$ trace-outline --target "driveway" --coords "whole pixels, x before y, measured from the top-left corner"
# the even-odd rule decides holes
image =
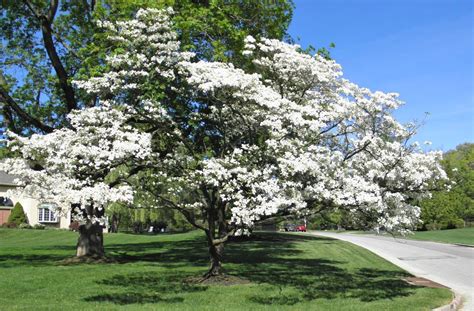
[[[365,248],[382,257],[416,276],[425,278],[449,287],[464,297],[464,305],[463,310],[474,311],[474,248],[433,242],[421,241],[417,241],[365,234],[354,234],[336,233],[320,231],[312,231],[311,234],[323,236],[347,241]]]

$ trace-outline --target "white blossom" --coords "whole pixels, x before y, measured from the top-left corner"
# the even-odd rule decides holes
[[[133,189],[129,186],[110,187],[106,182],[106,178],[110,171],[130,161],[144,161],[151,155],[150,134],[140,133],[125,124],[126,118],[121,112],[108,106],[101,106],[72,112],[69,117],[72,128],[64,128],[45,135],[34,134],[30,138],[21,137],[12,133],[7,133],[10,139],[8,143],[12,150],[20,153],[21,158],[8,159],[0,164],[0,169],[17,176],[16,181],[21,187],[16,190],[39,200],[57,203],[63,212],[71,209],[71,205],[77,204],[84,208],[91,205],[98,207],[105,207],[108,203],[117,201],[128,202],[133,201]]]

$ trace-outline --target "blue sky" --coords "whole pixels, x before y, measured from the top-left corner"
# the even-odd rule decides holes
[[[300,38],[299,43],[304,47],[310,44],[317,47],[327,47],[332,41],[337,45],[331,52],[332,57],[342,65],[345,77],[361,86],[376,90],[400,93],[400,98],[407,103],[395,113],[400,121],[424,120],[425,124],[419,131],[415,139],[421,142],[428,140],[433,142],[432,149],[449,150],[463,142],[474,142],[473,43],[474,39],[473,26],[473,2],[469,0],[295,0],[296,9],[289,31],[293,38]],[[425,112],[431,113],[425,118]]]

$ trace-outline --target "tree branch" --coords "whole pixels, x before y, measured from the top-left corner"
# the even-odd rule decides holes
[[[33,14],[36,18],[40,19],[41,17],[41,13],[34,7],[30,1],[26,0],[25,1],[25,2],[28,8]]]
[[[365,150],[371,143],[372,142],[368,141],[362,147],[358,149],[356,149],[349,153],[344,157],[344,161],[348,160],[357,154]]]
[[[226,235],[218,239],[212,239],[212,243],[215,247],[216,246],[220,244],[225,243],[228,239],[229,237],[235,234],[237,228],[233,228],[233,229],[229,231]]]
[[[190,212],[187,210],[181,207],[177,204],[170,200],[156,193],[153,193],[156,197],[163,201],[167,204],[172,208],[178,210],[185,217],[188,222],[196,228],[207,232],[209,230],[195,222]]]
[[[69,112],[77,108],[77,103],[75,98],[74,89],[68,80],[69,76],[61,61],[54,44],[52,32],[52,24],[58,8],[58,0],[52,0],[49,8],[47,14],[41,14],[29,0],[25,0],[26,5],[33,14],[40,22],[44,45],[50,60],[58,78],[60,87],[64,93],[67,109],[68,113]]]
[[[38,119],[31,116],[20,107],[12,97],[11,97],[3,86],[4,85],[0,85],[0,102],[4,103],[5,106],[9,106],[20,118],[33,126],[47,133],[50,133],[55,129],[43,123]]]

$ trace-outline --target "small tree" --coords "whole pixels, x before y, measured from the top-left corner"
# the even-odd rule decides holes
[[[150,145],[149,135],[135,131],[125,124],[126,119],[123,113],[106,105],[72,112],[69,116],[71,128],[64,128],[45,135],[34,135],[28,138],[9,133],[9,147],[18,152],[21,158],[8,159],[0,164],[0,169],[18,176],[17,182],[21,187],[16,192],[23,192],[32,197],[43,201],[54,202],[59,206],[60,212],[73,211],[74,219],[80,222],[76,256],[80,257],[85,256],[102,257],[104,253],[102,229],[105,221],[104,214],[105,207],[112,202],[132,202],[133,192],[130,186],[122,185],[116,180],[112,184],[109,180],[111,173],[130,163],[138,164],[148,156]]]
[[[27,224],[28,222],[27,216],[26,215],[20,202],[17,202],[11,212],[8,219],[8,223],[15,223],[17,227],[18,226],[21,224]]]

